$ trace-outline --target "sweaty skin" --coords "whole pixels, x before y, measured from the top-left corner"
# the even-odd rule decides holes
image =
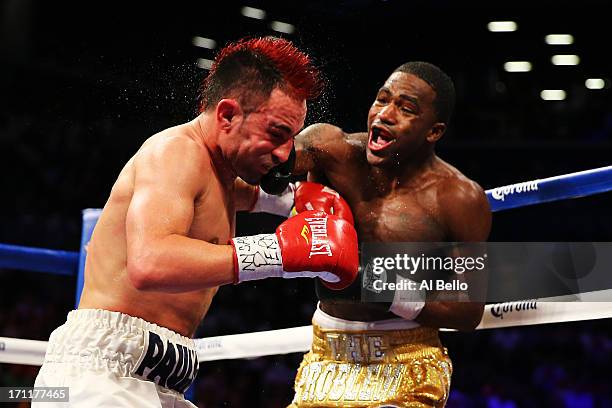
[[[487,199],[481,187],[435,155],[433,145],[443,135],[446,125],[436,122],[432,108],[435,91],[425,82],[410,74],[395,72],[385,83],[370,110],[368,121],[369,133],[347,134],[337,127],[325,124],[313,125],[303,130],[296,138],[297,159],[295,174],[308,173],[309,180],[323,183],[335,189],[349,204],[352,209],[360,242],[486,241],[490,230],[491,215]],[[423,325],[471,330],[479,323],[484,307],[483,303],[449,302],[437,301],[426,305],[416,320]],[[338,301],[326,297],[320,301],[322,310],[335,317],[351,320],[372,321],[396,317],[381,304],[351,301],[338,295]],[[371,129],[378,126],[389,131],[395,141],[384,149],[372,152]],[[319,292],[325,289],[317,282]]]
[[[188,123],[162,131],[148,139],[124,167],[115,183],[87,248],[88,254],[85,269],[85,284],[78,309],[95,308],[121,312],[138,317],[191,337],[208,310],[219,285],[232,283],[234,279],[233,250],[227,243],[235,232],[235,211],[248,208],[251,198],[235,192],[234,181],[237,175],[254,183],[274,165],[286,160],[293,145],[293,136],[302,128],[306,111],[305,102],[295,100],[275,89],[268,100],[256,111],[242,116],[239,105],[233,100],[222,100],[213,112],[204,113]]]

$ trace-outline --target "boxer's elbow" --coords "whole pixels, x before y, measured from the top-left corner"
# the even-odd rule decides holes
[[[455,329],[461,332],[470,332],[475,331],[476,328],[480,322],[480,320],[470,320],[468,321],[463,321],[458,323],[454,329]]]
[[[128,257],[127,268],[127,272],[130,282],[135,289],[143,291],[152,290],[159,286],[158,283],[160,274],[159,273],[160,268],[159,265],[160,262],[154,254],[135,254]]]
[[[416,321],[425,326],[449,328],[464,332],[473,331],[479,325],[482,318],[484,307],[484,303],[462,302],[449,302],[435,301],[437,302],[427,303],[425,307],[417,318]]]
[[[459,320],[458,320],[456,329],[465,332],[474,331],[481,322],[484,310],[484,304],[480,303],[469,303],[465,305],[464,311],[461,315]]]

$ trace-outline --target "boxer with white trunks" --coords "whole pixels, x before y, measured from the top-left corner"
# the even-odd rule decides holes
[[[247,209],[251,200],[234,189],[236,176],[256,185],[274,167],[288,160],[292,150],[294,137],[303,126],[306,113],[306,101],[317,95],[320,85],[317,72],[307,56],[287,40],[265,37],[239,41],[220,50],[202,88],[200,114],[191,122],[167,129],[149,138],[123,168],[98,221],[87,249],[84,286],[78,310],[70,313],[67,322],[52,333],[47,353],[35,386],[69,386],[70,407],[194,407],[182,396],[196,376],[198,363],[191,338],[208,309],[219,285],[272,277],[320,277],[336,287],[347,287],[356,276],[358,267],[357,239],[354,227],[342,218],[318,211],[308,211],[281,224],[274,233],[234,238],[236,210]]]
[[[69,312],[66,323],[54,331],[50,337],[44,363],[36,380],[36,387],[56,386],[69,388],[69,406],[97,407],[106,406],[159,407],[189,405],[182,395],[197,375],[198,362],[193,340],[163,327],[122,313],[98,309],[80,309]]]

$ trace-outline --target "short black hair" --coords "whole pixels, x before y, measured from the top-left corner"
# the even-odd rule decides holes
[[[454,109],[455,101],[455,88],[452,79],[438,67],[430,63],[421,61],[406,62],[393,71],[398,72],[408,73],[416,76],[429,84],[436,93],[436,97],[434,101],[434,107],[436,114],[438,120],[448,125]]]

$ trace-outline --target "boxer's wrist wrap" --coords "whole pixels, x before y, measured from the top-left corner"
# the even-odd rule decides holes
[[[426,291],[417,289],[413,290],[405,289],[401,290],[397,289],[394,294],[394,298],[389,310],[396,315],[408,320],[414,320],[419,314],[425,305]],[[396,280],[398,284],[402,283],[407,285],[410,282],[414,282],[417,288],[419,284],[407,278],[398,275]]]
[[[290,182],[286,189],[279,195],[268,194],[260,188],[258,188],[258,197],[250,212],[256,213],[261,212],[278,215],[283,217],[288,218],[294,205],[294,199],[295,185]]]
[[[282,258],[280,248],[276,234],[261,234],[252,236],[236,237],[231,240],[235,253],[235,269],[236,283],[245,281],[262,279],[270,277],[283,277],[283,271]]]

